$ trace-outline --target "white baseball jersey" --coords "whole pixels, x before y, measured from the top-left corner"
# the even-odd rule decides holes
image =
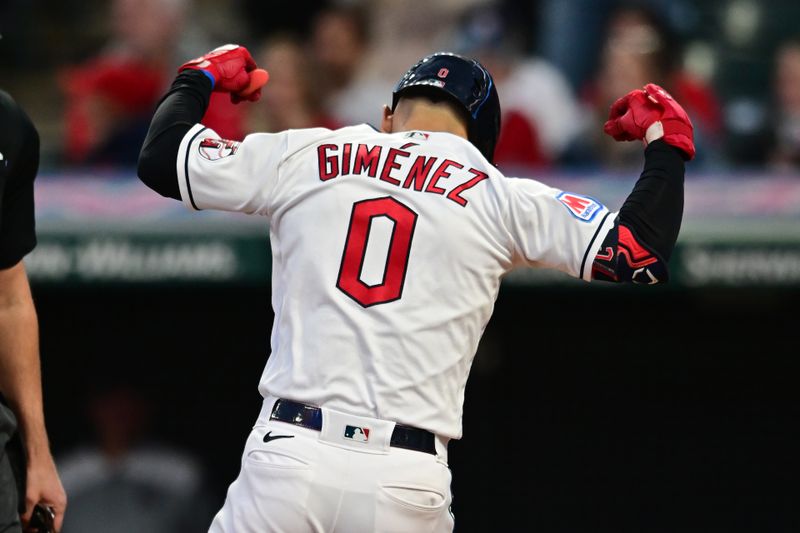
[[[518,266],[554,268],[589,281],[595,254],[616,216],[590,197],[556,190],[533,180],[504,177],[470,142],[449,133],[420,131],[384,134],[364,124],[332,131],[325,129],[292,130],[276,134],[252,134],[241,143],[219,139],[215,132],[197,124],[183,139],[176,164],[182,201],[191,209],[220,209],[264,216],[269,223],[273,259],[272,303],[275,314],[269,359],[258,387],[262,395],[280,397],[422,428],[448,438],[460,438],[464,389],[477,345],[492,312],[503,274]]]

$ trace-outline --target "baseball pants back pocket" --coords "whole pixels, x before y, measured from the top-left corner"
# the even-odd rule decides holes
[[[400,505],[407,506],[412,509],[422,511],[437,511],[446,503],[446,499],[444,495],[436,490],[418,486],[413,486],[394,484],[396,485],[385,485],[380,488],[389,498]]]
[[[376,499],[376,523],[381,533],[403,533],[411,531],[418,533],[448,533],[452,531],[453,524],[447,508],[449,504],[446,494],[437,489],[420,485],[404,483],[387,483],[379,487]]]

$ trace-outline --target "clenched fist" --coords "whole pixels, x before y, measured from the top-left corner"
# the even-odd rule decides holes
[[[685,155],[686,159],[691,160],[695,155],[692,123],[685,111],[663,88],[651,83],[643,89],[633,91],[616,101],[611,107],[608,120],[604,126],[604,131],[619,141],[643,140],[648,143],[661,138],[667,143],[681,150]]]
[[[255,101],[259,99],[261,94],[261,87],[267,80],[268,76],[261,75],[253,77],[253,73],[258,69],[256,63],[249,52],[245,47],[233,44],[229,44],[220,47],[202,56],[187,62],[179,68],[179,72],[189,69],[202,71],[211,79],[214,91],[230,93],[232,102],[237,103],[244,100]],[[266,70],[258,73],[266,74]]]

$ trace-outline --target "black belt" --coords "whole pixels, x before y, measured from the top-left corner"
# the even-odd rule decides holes
[[[269,419],[287,423],[318,431],[322,430],[322,410],[317,407],[285,399],[278,399],[275,403]],[[436,455],[434,434],[426,430],[396,424],[390,439],[390,446],[402,448]]]

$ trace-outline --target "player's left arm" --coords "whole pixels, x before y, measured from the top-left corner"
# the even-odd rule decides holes
[[[644,89],[631,92],[612,106],[604,131],[619,141],[643,140],[646,144],[644,169],[634,188],[622,206],[611,229],[596,252],[592,266],[592,278],[605,281],[653,284],[667,281],[669,277],[668,262],[674,248],[680,228],[683,210],[684,161],[694,158],[693,128],[690,119],[678,103],[664,89],[649,83]]]

